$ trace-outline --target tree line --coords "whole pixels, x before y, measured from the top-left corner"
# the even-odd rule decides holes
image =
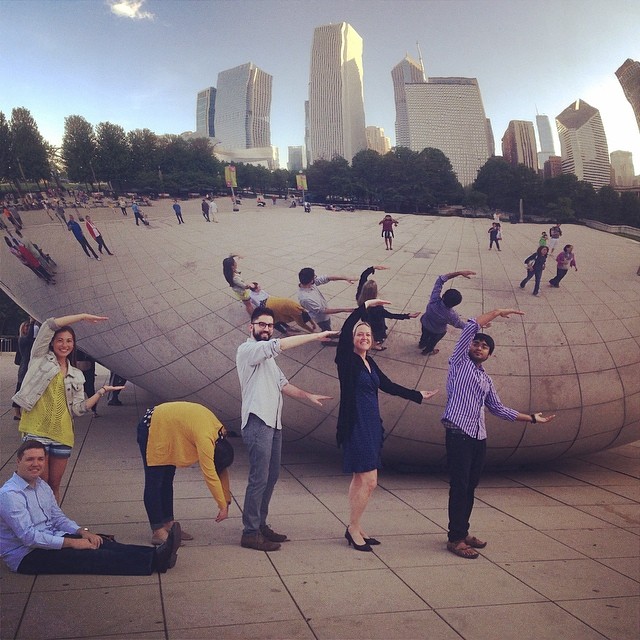
[[[314,202],[351,202],[367,205],[391,212],[434,213],[444,206],[458,205],[473,211],[497,210],[516,213],[522,199],[525,215],[543,216],[562,222],[583,218],[640,226],[640,200],[632,193],[619,193],[607,185],[596,191],[589,182],[580,181],[570,173],[546,180],[525,165],[513,166],[501,157],[490,157],[480,170],[473,184],[465,188],[458,182],[449,159],[438,149],[427,148],[420,152],[398,147],[384,155],[368,149],[357,153],[350,164],[342,157],[317,161],[305,170],[309,187],[308,199]],[[167,192],[174,195],[184,192],[220,191],[224,189],[224,164],[213,155],[213,146],[208,138],[185,139],[177,135],[159,135],[146,128],[127,132],[120,126],[107,121],[94,125],[78,114],[65,118],[62,146],[58,148],[44,141],[29,111],[22,107],[14,109],[9,120],[0,111],[0,180],[10,183],[20,194],[22,185],[31,182],[45,187],[54,184],[60,188],[65,181],[85,185],[93,190],[106,183],[118,193],[130,191]],[[235,162],[238,188],[259,193],[286,193],[295,187],[295,172]]]

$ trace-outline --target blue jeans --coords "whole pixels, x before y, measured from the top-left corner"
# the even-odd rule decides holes
[[[144,503],[152,531],[159,529],[168,523],[174,521],[173,506],[173,480],[175,475],[176,467],[172,465],[152,466],[147,465],[146,453],[148,438],[148,427],[143,419],[137,425],[137,440],[140,450],[144,467],[145,478],[144,497]]]
[[[535,284],[533,294],[537,294],[539,291],[542,273],[542,271],[532,270],[533,271],[528,271],[526,277],[522,280],[520,284],[520,288],[524,288],[527,282],[533,277],[535,277]]]
[[[279,476],[281,456],[282,436],[282,430],[270,427],[254,414],[250,414],[247,423],[242,430],[242,437],[249,455],[249,474],[243,509],[243,534],[253,534],[258,532],[261,525],[266,524],[271,497]]]
[[[484,464],[486,453],[486,439],[480,440],[468,436],[461,431],[446,428],[446,450],[450,481],[450,485],[448,509],[449,520],[448,531],[448,541],[455,542],[465,539],[469,533],[469,522],[474,503],[474,495]]]

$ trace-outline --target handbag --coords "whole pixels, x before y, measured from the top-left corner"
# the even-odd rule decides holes
[[[224,428],[221,428],[217,439],[214,446],[214,465],[218,474],[219,474],[233,463],[234,459],[234,451],[233,447],[224,433]]]

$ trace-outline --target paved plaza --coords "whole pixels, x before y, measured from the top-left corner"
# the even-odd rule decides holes
[[[18,576],[0,568],[1,638],[197,639],[394,639],[412,640],[637,639],[640,613],[640,442],[543,464],[486,471],[483,476],[472,521],[473,533],[490,541],[477,560],[460,559],[445,551],[448,483],[444,473],[406,473],[385,469],[364,519],[367,531],[383,542],[369,554],[349,549],[343,536],[348,517],[347,490],[350,478],[341,473],[341,456],[329,438],[302,438],[291,417],[308,415],[289,399],[289,441],[284,445],[282,472],[272,502],[270,523],[292,539],[271,554],[240,548],[241,513],[248,468],[243,442],[233,439],[237,457],[231,471],[234,499],[228,520],[215,524],[216,507],[196,466],[176,473],[176,516],[195,539],[180,550],[176,567],[165,574],[148,577]],[[297,269],[309,261],[320,272],[334,273],[384,262],[393,268],[380,274],[380,281],[393,288],[398,309],[422,310],[425,293],[403,269],[416,254],[437,262],[437,273],[481,264],[492,287],[470,291],[465,311],[474,312],[494,302],[525,307],[535,334],[552,306],[575,313],[579,306],[591,318],[603,306],[588,289],[598,275],[587,257],[593,255],[593,231],[578,227],[580,269],[560,292],[546,290],[538,300],[528,292],[511,292],[509,282],[522,276],[507,266],[521,262],[531,241],[532,225],[507,225],[508,236],[501,254],[484,250],[487,222],[433,220],[430,239],[448,248],[435,257],[428,253],[422,218],[406,216],[398,230],[394,252],[385,252],[377,224],[380,215],[359,212],[347,220],[349,237],[332,239],[331,223],[300,226],[287,221],[304,214],[280,206],[235,217],[221,200],[220,224],[206,225],[199,214],[199,200],[184,204],[186,225],[178,229],[168,201],[154,204],[149,213],[156,228],[176,231],[170,242],[184,243],[179,233],[199,234],[203,252],[211,250],[210,272],[183,262],[175,272],[192,270],[192,287],[217,286],[214,296],[229,298],[219,313],[231,327],[220,347],[229,359],[245,335],[246,313],[221,281],[220,260],[230,249],[247,254],[244,266],[249,277],[260,272],[267,289],[278,295],[293,295]],[[98,419],[87,416],[76,420],[76,444],[64,480],[62,508],[75,521],[125,542],[147,544],[151,538],[142,501],[143,470],[135,438],[135,423],[158,398],[130,383],[121,394],[122,408],[100,403]],[[115,294],[117,267],[125,250],[145,252],[140,268],[151,274],[166,266],[145,242],[151,231],[107,208],[90,213],[107,234],[114,256],[98,262],[86,259],[67,232],[58,241],[66,251],[65,277],[75,268],[89,273],[98,294],[109,283]],[[4,482],[14,470],[13,452],[19,441],[10,401],[16,379],[12,353],[0,355],[0,482]],[[393,328],[380,364],[392,375],[407,376],[421,357],[408,354],[420,330],[399,321]],[[628,346],[612,356],[622,372],[638,349],[637,300],[627,300],[630,312],[610,330],[629,330]],[[508,359],[488,366],[510,402]],[[219,413],[230,428],[238,429],[238,414],[230,400]],[[242,247],[229,246],[238,236],[231,224],[266,233],[249,235]],[[336,306],[352,304],[353,288],[333,289]],[[223,375],[221,388],[233,393],[238,380],[233,370]],[[584,363],[601,357],[601,346],[584,344]],[[477,247],[455,245],[463,230],[477,239]],[[454,337],[444,339],[442,361],[427,366],[443,368]],[[637,393],[637,376],[620,376]],[[303,377],[299,386],[314,388],[314,379]],[[362,228],[362,244],[347,246]],[[100,366],[97,385],[106,382],[107,372]],[[598,318],[598,331],[606,332],[608,320]],[[275,267],[288,255],[290,268]],[[37,233],[53,233],[48,221]],[[599,384],[604,398],[614,391]],[[433,419],[426,410],[419,423]],[[326,371],[335,366],[326,354]],[[388,415],[395,405],[382,403]]]

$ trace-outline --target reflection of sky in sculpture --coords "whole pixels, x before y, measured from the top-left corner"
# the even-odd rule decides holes
[[[248,336],[246,313],[222,277],[221,261],[232,251],[245,256],[239,263],[245,280],[257,280],[271,295],[295,297],[299,268],[312,265],[318,274],[357,275],[366,267],[384,263],[390,270],[375,273],[383,297],[393,302],[393,311],[422,311],[438,274],[465,268],[476,270],[480,276],[472,280],[457,279],[454,285],[464,296],[458,310],[464,318],[498,307],[516,307],[526,312],[524,319],[496,320],[488,331],[498,345],[487,365],[503,402],[520,410],[558,413],[556,421],[545,427],[503,422],[488,415],[489,460],[494,463],[521,463],[584,453],[635,440],[640,436],[640,283],[637,276],[638,243],[583,227],[566,225],[562,240],[574,244],[579,270],[568,274],[558,291],[545,286],[556,267],[549,263],[538,299],[517,287],[524,273],[523,259],[535,249],[542,225],[504,225],[502,253],[487,251],[489,221],[401,216],[392,253],[385,251],[376,213],[326,213],[316,208],[310,216],[281,204],[260,209],[244,204],[240,213],[231,214],[229,200],[220,200],[220,224],[204,222],[197,199],[182,203],[186,224],[178,226],[169,200],[144,208],[152,224],[136,226],[132,213],[125,218],[118,208],[97,208],[90,211],[114,256],[103,255],[100,262],[86,256],[70,232],[57,219],[50,220],[44,211],[23,212],[24,237],[51,254],[58,266],[55,285],[48,285],[20,263],[4,245],[0,253],[1,287],[38,319],[83,311],[110,316],[109,323],[77,327],[80,345],[101,363],[164,399],[188,398],[208,405],[230,428],[238,427],[240,411],[239,386],[234,365],[236,346]],[[381,408],[388,437],[384,454],[391,462],[436,463],[444,457],[442,428],[439,422],[446,396],[447,359],[459,332],[451,328],[437,356],[426,358],[418,351],[419,321],[389,322],[388,350],[375,356],[386,375],[407,386],[425,389],[440,388],[440,395],[421,406],[380,393]],[[278,362],[293,385],[335,397],[321,409],[287,399],[284,414],[287,438],[333,443],[339,393],[332,349],[313,344],[283,353]],[[332,307],[353,305],[356,286],[337,281],[321,288]],[[342,316],[334,316],[334,327],[340,327]]]

